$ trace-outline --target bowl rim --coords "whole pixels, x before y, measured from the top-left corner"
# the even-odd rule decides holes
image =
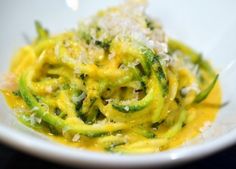
[[[64,164],[72,166],[77,166],[115,167],[136,167],[159,166],[168,166],[181,163],[187,162],[201,158],[228,147],[236,143],[236,129],[232,130],[225,135],[199,145],[192,145],[188,147],[182,147],[170,150],[157,153],[150,154],[130,155],[126,155],[94,152],[86,150],[75,148],[70,147],[57,143],[45,141],[41,141],[37,138],[17,131],[6,126],[0,125],[0,141],[5,144],[16,149],[31,155],[36,156],[43,159],[52,161],[58,163]]]

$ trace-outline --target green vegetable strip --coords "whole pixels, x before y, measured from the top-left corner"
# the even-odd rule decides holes
[[[156,77],[157,75],[158,82],[156,83],[160,83],[162,87],[162,91],[158,91],[160,92],[163,92],[163,96],[165,96],[168,90],[167,79],[165,75],[164,71],[160,62],[158,58],[149,48],[142,46],[141,45],[140,49],[144,59],[145,59],[146,68],[154,70]],[[114,106],[112,107],[120,111],[125,113],[128,112],[133,112],[141,110],[145,108],[152,100],[154,96],[152,95],[153,91],[151,91],[140,101],[129,104],[120,104],[115,103],[111,106]],[[158,107],[158,113],[155,112],[156,116],[158,115],[161,110]],[[158,117],[155,117],[155,118],[156,119]]]
[[[162,146],[166,145],[168,142],[168,140],[163,138],[153,138],[155,139],[150,139],[142,141],[138,141],[134,143],[130,144],[128,144],[117,146],[113,149],[111,150],[114,152],[129,153],[149,153],[154,152]]]
[[[191,59],[192,63],[197,64],[203,69],[207,71],[212,75],[215,75],[215,73],[212,67],[207,61],[203,59],[201,54],[198,53],[189,47],[182,43],[178,41],[173,39],[169,39],[168,42],[169,51],[172,52],[176,51],[174,50],[178,50],[180,51],[185,55]]]
[[[186,110],[181,110],[179,116],[179,117],[176,123],[169,129],[168,130],[164,135],[163,138],[167,138],[168,139],[174,136],[181,130],[184,123],[186,119],[187,114],[186,111]]]
[[[44,28],[43,27],[40,22],[36,21],[35,20],[35,25],[38,36],[37,39],[39,41],[45,39],[47,39],[49,35],[49,32]]]
[[[196,97],[194,101],[195,103],[199,103],[205,100],[213,89],[218,79],[219,75],[216,75],[214,79],[208,87],[204,90],[199,93]]]
[[[18,117],[17,117],[19,121],[25,125],[34,129],[38,131],[45,131],[46,130],[41,124],[37,124],[36,122],[36,124],[32,124],[32,122],[30,120],[30,116],[25,114],[20,114],[22,115],[18,115]]]
[[[99,110],[96,108],[92,108],[94,109],[90,110],[90,112],[87,117],[86,119],[86,123],[88,124],[92,124],[96,122],[97,114],[98,116]]]
[[[126,144],[126,140],[123,136],[122,138],[122,134],[121,136],[117,136],[109,135],[111,136],[107,136],[99,138],[98,137],[97,143],[98,141],[98,144],[102,145],[106,151],[112,152],[115,147]]]
[[[142,47],[141,49],[144,56],[146,60],[146,64],[148,65],[148,68],[152,68],[156,74],[157,77],[159,81],[162,86],[163,92],[163,96],[165,96],[166,95],[168,91],[167,78],[165,74],[164,70],[159,59],[159,56],[156,56],[153,52],[153,51],[146,47]]]
[[[146,129],[139,127],[141,128],[136,128],[134,129],[135,133],[139,134],[147,138],[152,139],[150,138],[155,138],[156,136],[154,132],[150,130]]]
[[[27,87],[27,84],[25,75],[24,75],[20,77],[19,85],[21,94],[23,99],[26,103],[31,109],[35,109],[34,112],[35,113],[37,117],[42,118],[43,121],[55,127],[56,130],[60,133],[67,132],[72,135],[75,134],[81,134],[89,137],[93,137],[100,136],[109,132],[113,132],[124,128],[124,125],[120,124],[109,124],[99,127],[95,127],[83,124],[73,125],[67,124],[67,122],[58,117],[57,116],[43,110],[42,106],[37,102],[36,98],[32,95],[30,91]]]
[[[159,81],[160,85],[161,84],[163,92],[163,96],[167,96],[166,95],[168,91],[167,77],[166,76],[159,60],[156,56],[153,60],[153,63],[152,68],[154,71],[156,76]]]
[[[168,42],[169,51],[172,52],[176,51],[174,50],[178,50],[180,51],[187,56],[190,57],[190,58],[193,63],[197,63],[195,62],[199,61],[199,57],[200,55],[192,49],[180,42],[173,39],[169,39]]]
[[[141,53],[142,54],[145,61],[144,68],[145,69],[147,74],[150,75],[151,71],[150,72],[151,68],[151,64],[152,66],[154,56],[155,56],[152,51],[148,48],[142,45],[141,45],[140,49]]]
[[[115,103],[112,104],[113,108],[115,108],[117,110],[125,113],[138,111],[143,109],[149,105],[153,99],[154,97],[154,92],[152,91],[155,91],[151,88],[148,93],[142,100],[136,101],[130,101],[130,103],[129,104]]]
[[[163,98],[164,94],[162,86],[163,87],[162,85],[161,87],[160,78],[159,80],[157,75],[156,77],[156,72],[152,71],[152,74],[154,74],[154,78],[155,78],[153,83],[155,83],[152,85],[155,85],[158,91],[157,92],[155,96],[155,103],[156,107],[153,111],[152,109],[153,113],[152,118],[152,123],[160,122],[161,118],[160,120],[160,115],[162,110],[164,106],[164,96]]]

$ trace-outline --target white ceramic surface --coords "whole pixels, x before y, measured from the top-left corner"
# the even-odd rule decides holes
[[[183,147],[176,149],[154,154],[142,155],[135,155],[123,156],[115,154],[96,153],[78,149],[63,146],[53,142],[41,135],[25,127],[18,123],[13,113],[6,104],[3,97],[0,95],[0,141],[21,150],[42,158],[74,166],[81,166],[79,165],[102,167],[106,166],[119,167],[134,167],[174,165],[174,164],[184,162],[203,157],[217,151],[236,143],[236,103],[236,89],[235,85],[236,75],[236,67],[235,63],[236,53],[236,1],[232,0],[150,0],[148,11],[150,15],[157,18],[163,23],[164,27],[169,35],[185,42],[200,51],[209,58],[221,73],[220,81],[223,89],[223,102],[229,101],[229,104],[221,109],[216,121],[206,132],[194,140],[194,144],[191,143]],[[0,56],[1,60],[0,65],[0,73],[6,72],[12,56],[20,46],[25,44],[35,36],[33,21],[37,19],[41,21],[51,32],[56,33],[61,32],[76,27],[78,20],[95,13],[97,10],[113,4],[117,4],[121,0],[80,0],[78,10],[68,7],[65,0],[0,0]]]

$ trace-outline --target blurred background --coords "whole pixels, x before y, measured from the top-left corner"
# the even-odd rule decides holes
[[[10,148],[0,144],[0,168],[3,169],[24,169],[28,168],[35,169],[73,169],[71,167],[56,164],[49,162],[21,153]],[[233,146],[223,151],[209,157],[192,162],[182,165],[177,166],[173,166],[172,168],[181,169],[206,169],[204,168],[210,169],[214,168],[215,169],[231,169],[235,168],[235,164],[236,164],[235,160],[236,154],[236,146]],[[77,169],[81,169],[84,167],[80,167]]]

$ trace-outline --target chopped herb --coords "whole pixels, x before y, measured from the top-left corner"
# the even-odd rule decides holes
[[[174,99],[177,104],[180,104],[180,99],[178,98],[176,98]]]
[[[54,109],[56,110],[54,111],[57,116],[59,116],[61,113],[61,111],[58,107]]]
[[[91,35],[87,32],[83,31],[79,31],[78,33],[79,37],[83,40],[88,44],[90,44],[93,39]]]
[[[66,84],[63,84],[62,88],[63,90],[67,90],[70,89],[70,85],[68,83],[64,83]]]
[[[84,79],[88,76],[85,74],[81,74],[80,77],[82,80],[86,80]]]
[[[21,94],[19,90],[15,91],[12,92],[12,93],[14,96],[21,97]]]
[[[101,31],[101,28],[97,26],[96,29],[97,32]]]
[[[75,104],[76,110],[78,114],[79,118],[80,117],[82,113],[81,110],[83,103],[83,101],[86,97],[86,93],[84,92],[82,92],[78,97]]]
[[[106,51],[108,51],[110,47],[110,41],[102,41],[96,40],[95,43],[95,45],[101,47],[102,48]]]
[[[93,108],[88,115],[86,119],[86,123],[88,124],[92,124],[96,122],[97,117],[99,113],[101,113],[99,109],[96,107],[97,108]]]
[[[154,30],[155,28],[154,24],[152,20],[148,18],[145,19],[145,20],[147,28],[151,29],[149,30]]]
[[[67,114],[63,112],[57,107],[56,107],[54,111],[56,115],[63,119],[65,119],[67,116]]]
[[[151,139],[156,137],[156,135],[152,130],[142,129],[144,128],[139,128],[135,130],[135,132],[147,138]]]
[[[160,125],[164,123],[164,120],[163,120],[160,122],[153,123],[151,127],[154,128],[158,129],[160,126]]]

